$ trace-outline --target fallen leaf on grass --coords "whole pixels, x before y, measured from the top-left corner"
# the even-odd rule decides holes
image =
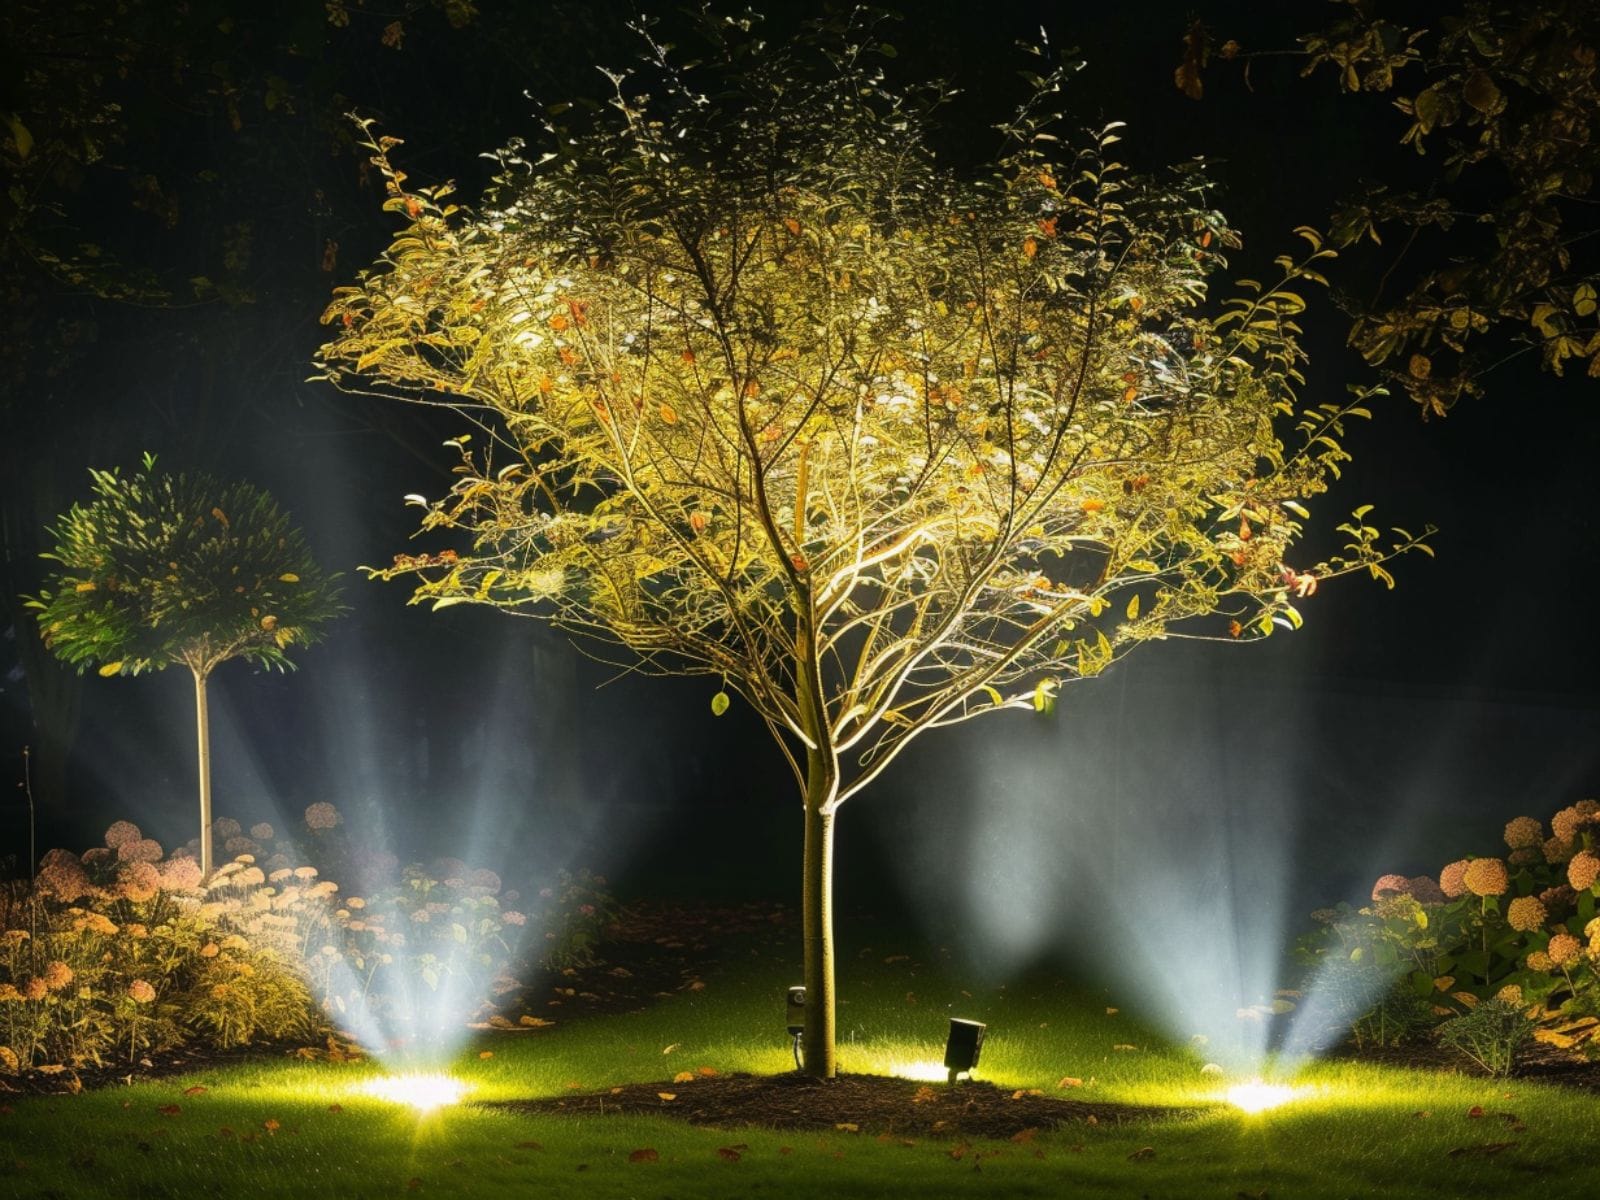
[[[1155,1149],[1150,1146],[1145,1146],[1134,1151],[1127,1156],[1128,1161],[1147,1161],[1155,1159],[1156,1155]]]
[[[412,1177],[407,1183],[406,1187],[408,1191],[416,1192],[421,1190],[423,1186],[423,1180],[419,1177]]]
[[[207,1093],[208,1087],[201,1085],[194,1085],[185,1089],[182,1094],[185,1096],[195,1096]]]
[[[263,1121],[263,1128],[269,1133],[275,1134],[281,1128],[280,1121],[270,1118]]]
[[[676,1093],[662,1091],[657,1093],[658,1097],[663,1101],[671,1102],[677,1098]]]
[[[1485,1111],[1481,1105],[1474,1105],[1468,1110],[1467,1114],[1468,1118],[1476,1119],[1484,1117]]]
[[[328,1111],[331,1113],[342,1113],[343,1111],[342,1105],[336,1103],[328,1104]]]
[[[489,1050],[480,1051],[478,1056],[480,1060],[486,1060],[494,1058],[494,1052]]]
[[[1121,1051],[1125,1052],[1138,1050],[1138,1046],[1131,1044],[1114,1044],[1112,1048],[1115,1051]]]
[[[680,1043],[672,1043],[662,1049],[662,1055],[670,1055],[679,1049],[681,1045]]]
[[[1034,1141],[1040,1131],[1037,1127],[1031,1127],[1022,1130],[1012,1135],[1010,1139],[1013,1143],[1020,1144],[1028,1144]]]
[[[932,1088],[927,1086],[923,1086],[918,1088],[911,1098],[911,1102],[915,1104],[928,1103],[937,1101],[939,1093]]]
[[[695,1081],[696,1075],[690,1071],[680,1071],[673,1078],[674,1084],[678,1084]]]
[[[543,1144],[537,1141],[528,1140],[519,1142],[515,1145],[515,1149],[533,1150],[538,1151],[543,1149]]]
[[[1447,1155],[1452,1158],[1471,1156],[1493,1156],[1519,1143],[1513,1142],[1493,1142],[1473,1146],[1452,1148]]]
[[[948,1156],[954,1160],[959,1161],[964,1158],[970,1149],[970,1144],[963,1142],[954,1147],[948,1152]]]
[[[610,1088],[610,1095],[618,1095],[623,1094],[624,1088],[620,1086]]]
[[[1116,1007],[1108,1006],[1105,1010],[1106,1015],[1111,1016],[1117,1015],[1120,1011],[1120,1009]]]
[[[653,1148],[642,1148],[631,1151],[628,1162],[633,1163],[655,1162],[659,1161],[659,1152]]]
[[[720,1072],[715,1068],[707,1066],[702,1066],[696,1069],[699,1076],[708,1078],[717,1076]]]
[[[732,1147],[723,1147],[717,1149],[717,1155],[724,1160],[732,1162],[739,1162],[742,1156],[739,1150]]]
[[[793,1148],[789,1146],[779,1146],[779,1154],[786,1156],[793,1154]]]
[[[165,1116],[177,1116],[181,1111],[180,1106],[175,1104],[161,1105],[157,1109],[158,1113]]]
[[[1083,1086],[1083,1080],[1078,1077],[1066,1076],[1059,1081],[1057,1086],[1059,1089],[1080,1088]]]
[[[1018,1089],[1012,1093],[1010,1098],[1014,1101],[1029,1097],[1042,1096],[1043,1092],[1039,1089]]]
[[[859,1126],[857,1123],[843,1122],[834,1124],[835,1129],[842,1132],[853,1133],[859,1133]]]

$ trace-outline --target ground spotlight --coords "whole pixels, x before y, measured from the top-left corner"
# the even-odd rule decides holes
[[[984,1023],[958,1018],[951,1018],[944,1063],[950,1083],[954,1083],[958,1075],[965,1073],[970,1076],[978,1064],[986,1028]]]
[[[467,1090],[467,1085],[445,1074],[402,1074],[377,1077],[362,1085],[359,1090],[370,1096],[395,1103],[408,1105],[424,1113],[459,1101]]]
[[[787,991],[787,1030],[792,1039],[795,1065],[798,1071],[802,1067],[802,1042],[804,1030],[806,991],[805,986],[792,986]]]

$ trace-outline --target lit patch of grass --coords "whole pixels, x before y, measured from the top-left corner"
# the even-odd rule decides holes
[[[1301,1089],[1290,1104],[1251,1116],[1219,1102],[1228,1082],[1200,1075],[1201,1060],[1186,1047],[1168,1044],[1126,1012],[1107,1013],[1108,999],[1040,984],[987,989],[873,965],[848,970],[839,1029],[842,1068],[883,1072],[896,1063],[938,1063],[948,1015],[969,1016],[991,1024],[978,1079],[1067,1097],[1189,1107],[1197,1116],[1134,1125],[1070,1126],[1024,1144],[881,1140],[867,1134],[708,1130],[661,1118],[535,1118],[481,1106],[476,1101],[558,1095],[699,1070],[777,1072],[791,1068],[781,1003],[790,968],[761,960],[707,976],[708,985],[634,1015],[564,1021],[543,1031],[485,1037],[442,1068],[471,1088],[466,1102],[424,1112],[365,1094],[378,1065],[275,1062],[206,1070],[179,1079],[71,1096],[13,1099],[14,1112],[0,1117],[0,1195],[105,1198],[207,1194],[366,1197],[418,1194],[453,1197],[571,1196],[609,1200],[641,1195],[960,1195],[970,1190],[1024,1197],[1099,1191],[1173,1196],[1430,1197],[1484,1195],[1579,1194],[1599,1180],[1585,1150],[1600,1137],[1600,1108],[1590,1096],[1545,1086],[1346,1063],[1312,1063],[1283,1077]],[[1083,1087],[1057,1087],[1069,1075]]]

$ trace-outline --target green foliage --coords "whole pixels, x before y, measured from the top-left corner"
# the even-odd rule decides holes
[[[1531,1040],[1537,1026],[1523,1005],[1499,999],[1492,999],[1463,1014],[1449,1019],[1439,1026],[1437,1036],[1441,1044],[1464,1055],[1492,1076],[1509,1075],[1519,1051]]]
[[[1390,94],[1402,119],[1397,140],[1423,157],[1421,184],[1375,181],[1343,199],[1330,221],[1329,241],[1378,282],[1369,294],[1341,296],[1352,320],[1349,339],[1395,390],[1407,392],[1426,415],[1443,415],[1462,397],[1481,393],[1487,373],[1508,360],[1535,353],[1542,367],[1560,376],[1571,362],[1585,362],[1587,376],[1600,379],[1600,256],[1596,255],[1595,191],[1600,159],[1594,114],[1600,108],[1600,8],[1590,0],[1490,0],[1431,15],[1425,27],[1408,7],[1369,0],[1341,0],[1341,15],[1301,39],[1305,75],[1333,73],[1344,92]],[[1198,100],[1200,72],[1213,50],[1206,29],[1193,25],[1177,83]],[[1256,53],[1230,40],[1218,56],[1248,62]]]
[[[58,657],[82,670],[97,664],[101,675],[132,674],[182,663],[202,677],[223,661],[240,656],[266,667],[289,668],[289,648],[318,640],[323,623],[342,612],[335,581],[315,564],[301,534],[267,494],[245,483],[224,483],[205,475],[157,473],[153,457],[147,455],[140,470],[125,478],[116,470],[91,470],[93,500],[73,505],[51,531],[55,546],[45,557],[59,564],[47,588],[26,603],[36,612],[44,642]]]

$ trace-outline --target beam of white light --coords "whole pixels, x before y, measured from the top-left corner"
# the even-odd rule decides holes
[[[361,1085],[358,1090],[363,1094],[393,1103],[408,1105],[422,1113],[459,1102],[468,1091],[466,1084],[447,1075],[417,1073],[379,1076]]]
[[[1297,1090],[1286,1085],[1264,1083],[1259,1079],[1231,1086],[1226,1093],[1226,1101],[1247,1114],[1254,1114],[1278,1107],[1294,1099]]]
[[[947,1082],[949,1074],[948,1070],[940,1061],[927,1060],[923,1061],[889,1063],[886,1069],[889,1074],[895,1077],[919,1081]]]

